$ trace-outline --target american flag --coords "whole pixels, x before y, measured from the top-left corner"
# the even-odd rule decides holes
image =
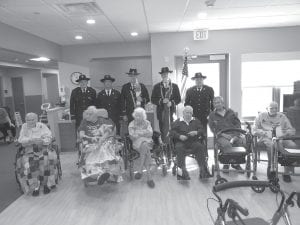
[[[185,89],[186,81],[188,77],[188,57],[186,56],[185,55],[184,60],[182,72],[181,87],[181,91],[182,99],[184,99],[184,93]]]

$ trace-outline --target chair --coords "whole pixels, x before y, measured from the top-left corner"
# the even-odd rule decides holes
[[[257,153],[253,147],[253,137],[251,133],[251,128],[249,123],[247,130],[236,128],[226,129],[222,130],[217,134],[215,134],[214,141],[215,142],[214,147],[214,151],[215,167],[217,174],[215,184],[225,183],[228,180],[220,176],[220,171],[225,171],[225,170],[220,169],[219,162],[223,164],[246,164],[245,169],[241,172],[246,172],[248,179],[253,172],[252,180],[257,180],[256,174],[257,166]],[[246,146],[234,146],[230,148],[225,150],[221,149],[219,145],[216,140],[218,136],[224,133],[230,133],[235,132],[242,136],[246,141]],[[251,161],[252,163],[254,165],[251,165]],[[237,170],[232,170],[235,171]]]

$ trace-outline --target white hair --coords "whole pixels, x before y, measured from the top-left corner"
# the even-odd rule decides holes
[[[138,107],[136,108],[135,108],[134,112],[132,114],[133,118],[136,118],[136,115],[142,115],[144,121],[145,120],[147,119],[147,115],[145,110],[143,108],[139,107]]]
[[[30,112],[26,114],[25,119],[26,120],[30,118],[34,119],[37,123],[38,119],[38,115],[36,113]]]

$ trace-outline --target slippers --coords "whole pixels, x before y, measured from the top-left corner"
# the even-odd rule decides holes
[[[107,180],[110,176],[110,174],[109,173],[105,173],[101,175],[98,179],[98,185],[102,185],[106,182],[104,181],[108,181]]]

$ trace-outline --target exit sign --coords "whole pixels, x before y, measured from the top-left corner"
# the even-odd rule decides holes
[[[194,40],[207,40],[208,38],[208,29],[202,29],[200,30],[196,30],[193,32]]]

